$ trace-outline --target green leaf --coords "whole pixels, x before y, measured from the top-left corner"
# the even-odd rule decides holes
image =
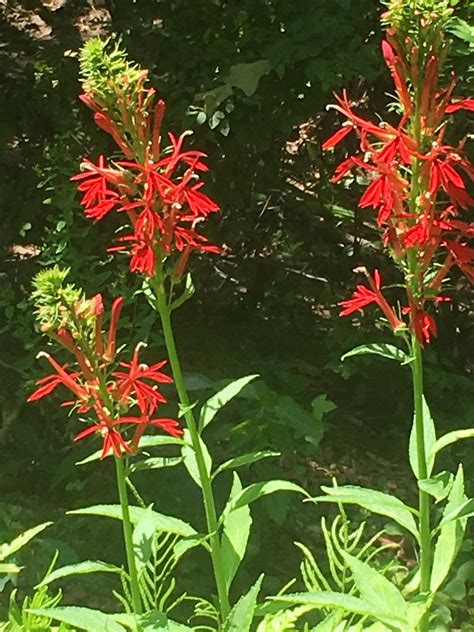
[[[223,519],[229,513],[246,505],[248,505],[264,496],[277,492],[286,491],[298,492],[308,497],[308,493],[300,486],[289,481],[281,480],[270,480],[253,484],[245,488],[234,497],[226,506],[223,513]]]
[[[435,545],[430,586],[430,590],[434,593],[439,589],[448,575],[457,555],[462,543],[467,522],[467,518],[462,518],[455,520],[451,520],[447,522],[442,526]],[[443,515],[442,522],[454,511],[465,503],[467,499],[464,490],[464,478],[462,466],[459,466],[456,476],[453,483]]]
[[[15,538],[9,543],[0,544],[0,560],[2,561],[22,548],[37,535],[49,526],[53,524],[52,522],[45,522],[27,530]]]
[[[225,517],[223,522],[222,543],[221,549],[227,590],[229,589],[246,551],[252,520],[249,507],[246,505],[228,513]],[[234,476],[233,483],[229,497],[229,504],[242,490],[242,485],[237,474],[234,471]]]
[[[186,301],[192,297],[195,292],[195,287],[190,273],[186,273],[185,288],[179,297],[176,298],[172,303],[170,307],[171,311],[173,311],[183,305]],[[201,113],[205,116],[204,112]]]
[[[311,403],[312,413],[315,418],[319,421],[321,421],[325,414],[331,412],[337,408],[336,404],[330,400],[327,399],[327,394],[322,394],[317,396],[313,399]]]
[[[407,608],[407,604],[398,588],[385,577],[366,563],[342,551],[342,555],[351,569],[356,586],[363,600],[369,604],[375,609],[385,613],[391,618],[401,617],[406,618]]]
[[[430,457],[431,451],[436,442],[436,435],[435,426],[431,415],[430,410],[424,397],[423,398],[423,417],[424,435],[425,453],[427,456],[427,471],[428,477],[430,477],[433,469],[434,459]],[[415,415],[414,415],[411,433],[409,443],[409,459],[411,467],[417,479],[420,478],[418,459],[417,447],[416,424]]]
[[[235,469],[243,466],[252,464],[266,458],[278,457],[281,453],[269,451],[260,451],[242,455],[229,460],[225,462],[218,467],[213,474],[213,478],[223,471],[230,469]]]
[[[429,494],[435,498],[437,503],[447,497],[451,489],[454,478],[453,474],[446,471],[444,471],[428,479],[422,479],[418,480],[418,485],[419,489]]]
[[[140,438],[139,445],[139,449],[158,446],[169,445],[183,445],[183,440],[174,437],[162,435],[145,435]],[[81,460],[74,463],[77,465],[82,465],[99,460],[103,450],[98,450]]]
[[[125,628],[114,620],[112,616],[101,611],[82,607],[71,606],[69,607],[63,607],[40,609],[28,609],[27,612],[40,616],[42,616],[56,620],[89,632],[125,632]]]
[[[373,513],[386,516],[392,519],[410,532],[418,539],[418,532],[416,524],[412,514],[417,514],[416,510],[404,504],[402,501],[395,497],[376,490],[367,489],[356,486],[328,487],[320,487],[328,495],[316,497],[309,499],[315,502],[328,502],[348,504],[355,504],[364,508]]]
[[[324,608],[339,609],[359,615],[371,617],[393,626],[398,630],[403,630],[403,632],[407,632],[407,628],[402,628],[401,625],[405,625],[405,619],[397,614],[393,615],[377,610],[372,604],[368,603],[363,599],[342,593],[328,591],[326,592],[309,592],[297,593],[272,597],[270,599],[288,604],[297,605],[307,605],[319,610]]]
[[[0,574],[15,574],[19,573],[22,569],[24,567],[20,567],[14,564],[8,563],[1,563],[0,566]]]
[[[112,564],[110,564],[100,561],[86,561],[70,565],[64,566],[55,570],[50,573],[39,583],[37,587],[47,585],[59,579],[74,575],[79,575],[100,572],[116,573],[120,574],[122,569]]]
[[[113,616],[114,620],[132,630],[132,632],[169,632],[170,628],[168,619],[166,614],[155,610],[153,610],[141,615],[126,613],[121,613]]]
[[[413,361],[411,357],[401,349],[393,345],[385,343],[371,343],[364,345],[358,346],[347,352],[341,357],[341,361],[345,361],[349,357],[360,355],[376,355],[396,361],[402,364],[407,364]]]
[[[191,436],[189,430],[185,429],[183,435],[185,442],[182,449],[182,456],[184,464],[190,476],[199,487],[202,487],[200,475],[195,452],[191,442]],[[197,440],[199,441],[201,448],[207,473],[210,477],[212,466],[212,459],[206,445],[200,436],[198,435]]]
[[[199,425],[200,433],[213,420],[218,411],[228,403],[232,399],[239,394],[242,389],[251,381],[260,376],[256,375],[251,375],[236,380],[226,386],[221,390],[210,398],[202,407],[200,414]]]
[[[254,94],[257,89],[260,80],[262,76],[270,72],[271,67],[267,59],[263,59],[253,62],[236,64],[231,67],[228,75],[225,80],[226,84],[240,89],[244,92],[246,96],[250,96]]]
[[[223,632],[249,632],[254,616],[258,594],[264,577],[262,574],[248,592],[239,599],[232,609],[223,626]]]
[[[440,529],[448,523],[461,518],[468,518],[474,515],[474,499],[467,499],[463,503],[452,509],[449,513],[445,513],[440,523],[437,528]]]
[[[183,462],[181,457],[151,457],[146,459],[138,461],[135,463],[131,463],[129,468],[129,472],[132,473],[139,471],[146,471],[154,469],[159,469],[167,467],[173,467]]]
[[[434,462],[435,457],[441,450],[450,445],[458,441],[471,438],[474,438],[474,428],[469,428],[471,429],[459,430],[450,432],[444,435],[437,440],[431,448],[429,454],[429,458]]]
[[[155,529],[161,531],[178,535],[185,537],[198,534],[191,525],[177,518],[165,515],[157,512],[153,510],[152,514],[155,524]],[[122,510],[120,505],[95,505],[89,507],[68,511],[67,514],[78,515],[96,515],[115,519],[122,520]],[[130,516],[132,524],[137,524],[140,520],[149,510],[140,507],[130,506]]]
[[[153,540],[156,530],[156,522],[153,516],[153,511],[150,506],[145,512],[134,528],[132,540],[133,540],[134,555],[138,572],[142,571],[146,566],[151,557]]]

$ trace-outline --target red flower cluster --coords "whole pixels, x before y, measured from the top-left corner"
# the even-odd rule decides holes
[[[386,123],[375,124],[354,113],[345,91],[333,107],[344,115],[348,121],[322,145],[324,150],[333,148],[353,131],[358,135],[360,152],[347,158],[337,167],[332,181],[337,182],[356,167],[366,173],[370,181],[358,204],[362,208],[374,208],[377,212],[377,225],[383,229],[383,242],[390,250],[396,261],[403,261],[411,252],[416,258],[415,282],[407,280],[408,306],[402,309],[398,317],[380,293],[380,275],[376,271],[376,280],[369,279],[371,290],[359,285],[352,299],[343,301],[341,315],[348,315],[372,302],[378,303],[394,330],[403,325],[402,316],[408,313],[411,327],[422,345],[437,333],[434,319],[425,310],[425,301],[447,300],[438,296],[441,284],[452,266],[457,265],[470,280],[474,282],[474,250],[467,243],[474,234],[474,227],[459,218],[461,213],[474,205],[474,200],[467,191],[466,180],[474,180],[474,168],[462,154],[462,143],[455,147],[445,144],[446,115],[459,110],[474,110],[474,99],[453,100],[454,78],[445,89],[438,89],[439,64],[435,54],[430,55],[425,65],[423,88],[417,100],[410,93],[408,77],[412,86],[418,69],[407,65],[395,33],[389,30],[388,39],[382,43],[382,52],[391,73],[402,110],[401,120],[396,128]],[[440,250],[444,252],[439,263]]]
[[[175,271],[178,276],[184,272],[190,253],[195,250],[219,253],[221,249],[208,243],[207,239],[196,231],[196,226],[211,213],[217,212],[219,208],[215,202],[202,192],[203,183],[199,181],[199,174],[209,170],[202,160],[207,156],[203,152],[183,149],[183,143],[186,133],[177,138],[169,133],[171,147],[160,157],[160,130],[165,108],[165,102],[159,99],[155,104],[155,90],[142,88],[146,70],[135,90],[139,95],[132,118],[128,107],[119,107],[120,121],[114,121],[100,101],[91,94],[84,94],[80,97],[95,113],[94,118],[97,125],[110,134],[128,160],[118,161],[107,167],[105,159],[102,155],[96,165],[85,158],[81,166],[82,172],[71,179],[79,182],[78,189],[83,195],[81,202],[88,218],[98,222],[112,211],[126,212],[133,228],[133,233],[120,238],[120,244],[110,250],[128,250],[131,255],[130,269],[150,276],[154,273],[157,260],[161,261],[175,251],[181,254]]]
[[[114,300],[107,339],[103,338],[102,323],[104,310],[101,295],[96,295],[84,308],[76,310],[75,317],[83,320],[93,318],[94,322],[93,340],[89,341],[64,327],[49,335],[74,354],[79,371],[69,372],[66,365],[61,366],[50,354],[43,354],[53,367],[54,373],[41,378],[37,382],[38,388],[28,398],[29,402],[38,400],[49,394],[62,384],[75,396],[73,400],[64,402],[62,406],[72,406],[81,414],[94,413],[97,421],[76,435],[76,441],[97,432],[103,437],[102,459],[112,452],[119,458],[124,452],[131,454],[136,451],[140,438],[148,425],[156,426],[173,436],[179,437],[183,434],[176,420],[165,418],[153,418],[158,406],[166,401],[157,388],[157,383],[171,383],[172,379],[160,371],[166,361],[149,366],[139,363],[137,347],[130,363],[120,361],[120,366],[127,370],[110,370],[116,356],[116,333],[119,316],[123,305],[123,297]],[[133,437],[128,441],[121,435],[129,427],[134,427]],[[135,417],[126,414],[136,405],[141,413]]]

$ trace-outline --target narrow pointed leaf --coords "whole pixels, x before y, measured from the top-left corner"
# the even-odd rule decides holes
[[[354,596],[336,592],[326,591],[328,592],[308,592],[288,594],[269,598],[290,605],[307,605],[312,607],[317,610],[329,608],[334,609],[341,609],[348,613],[352,613],[370,617],[388,624],[394,626],[396,630],[406,632],[406,628],[402,627],[406,622],[403,616],[396,615],[392,616],[387,613],[378,610],[364,600]]]
[[[199,487],[202,487],[196,455],[191,442],[191,438],[188,428],[184,432],[184,436],[185,442],[182,449],[182,456],[184,464],[190,476]],[[212,459],[206,445],[199,435],[197,438],[200,444],[204,459],[207,475],[210,476],[212,465]]]
[[[140,438],[139,445],[139,449],[158,446],[169,445],[183,445],[183,440],[175,437],[162,435],[145,435]],[[81,465],[96,461],[100,459],[103,450],[98,450],[81,460],[74,463],[77,465]]]
[[[371,512],[388,517],[392,519],[411,533],[418,539],[418,531],[415,520],[413,516],[417,514],[416,510],[404,504],[402,501],[395,497],[376,490],[367,489],[355,486],[327,487],[320,487],[328,495],[311,498],[311,500],[317,503],[322,502],[327,502],[349,504],[355,504],[364,508]]]
[[[132,537],[135,559],[138,572],[142,571],[146,566],[151,557],[152,551],[153,539],[156,532],[156,522],[153,516],[153,512],[151,508],[148,508],[135,526]]]
[[[427,471],[428,477],[430,477],[433,469],[434,459],[431,454],[432,449],[436,442],[436,435],[435,426],[427,402],[423,396],[423,410],[424,436],[425,452],[427,459]],[[417,479],[420,479],[420,474],[418,462],[416,427],[415,417],[414,415],[409,444],[409,459],[411,467]]]
[[[160,530],[168,533],[172,533],[186,537],[198,534],[191,525],[177,518],[162,514],[153,510],[152,514],[156,530]],[[69,511],[67,513],[73,515],[93,515],[106,517],[119,520],[122,520],[122,510],[120,505],[97,505]],[[132,524],[137,524],[142,517],[146,514],[148,510],[140,507],[130,506],[130,516]]]
[[[437,539],[434,551],[431,578],[430,588],[433,593],[439,589],[448,575],[455,560],[462,543],[467,522],[467,518],[459,518],[461,519],[448,521],[441,529]],[[447,501],[443,515],[442,522],[458,507],[463,505],[467,499],[464,490],[464,476],[462,466],[460,466],[457,473]]]
[[[406,619],[407,608],[407,604],[398,588],[385,577],[366,563],[352,556],[345,552],[341,552],[344,558],[351,569],[356,586],[363,600],[372,606],[375,610],[384,612],[392,618],[401,617]]]
[[[248,592],[239,599],[232,609],[223,626],[223,632],[249,632],[254,616],[258,594],[263,580],[263,573]]]
[[[114,620],[112,616],[101,611],[82,607],[73,606],[69,607],[63,607],[40,609],[28,609],[28,612],[40,616],[44,616],[51,619],[62,622],[88,632],[125,632],[125,628]]]
[[[308,496],[308,493],[300,486],[289,481],[281,480],[270,480],[253,484],[245,488],[232,499],[226,506],[224,510],[224,517],[229,513],[243,506],[248,505],[264,496],[278,492],[282,492],[289,491],[299,493]]]
[[[404,364],[411,362],[411,357],[402,350],[393,345],[384,343],[373,343],[359,346],[345,353],[341,358],[341,362],[350,357],[360,355],[378,355],[398,362]]]
[[[0,544],[0,560],[2,561],[22,548],[37,535],[49,526],[53,524],[52,522],[45,522],[27,530],[15,538],[9,543]]]
[[[441,450],[458,441],[467,439],[474,438],[474,428],[469,428],[471,429],[459,430],[450,432],[444,435],[437,440],[431,448],[430,453],[430,459],[434,460],[436,456]]]
[[[220,391],[209,399],[203,406],[200,413],[199,426],[201,432],[214,418],[218,411],[228,403],[232,399],[239,394],[242,389],[251,381],[258,377],[258,375],[251,375],[236,380],[226,386]]]
[[[223,564],[225,571],[225,579],[228,591],[246,551],[252,520],[248,504],[243,506],[228,513],[224,518],[222,536],[222,554]],[[238,475],[234,472],[234,479],[228,502],[231,502],[242,490],[242,486]]]
[[[38,585],[39,586],[47,585],[59,579],[70,576],[94,573],[98,572],[115,573],[121,574],[122,569],[112,564],[110,564],[100,561],[85,561],[79,563],[65,566],[57,569],[48,574]]]
[[[221,472],[225,470],[231,469],[235,469],[243,466],[252,464],[266,458],[278,457],[281,453],[269,451],[260,451],[258,452],[250,453],[239,456],[229,460],[223,463],[217,468],[213,474],[213,478]]]

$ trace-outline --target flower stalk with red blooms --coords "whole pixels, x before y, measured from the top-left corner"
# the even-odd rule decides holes
[[[130,255],[130,270],[144,276],[143,285],[160,317],[174,381],[196,461],[208,531],[213,568],[219,602],[221,623],[225,621],[230,611],[229,590],[223,558],[213,487],[197,422],[188,396],[178,355],[171,320],[172,312],[194,293],[190,275],[185,273],[192,251],[219,253],[222,249],[209,243],[197,229],[207,217],[219,210],[218,205],[202,191],[200,175],[208,171],[203,151],[183,148],[187,132],[177,136],[168,133],[171,145],[162,151],[162,124],[166,105],[147,84],[148,72],[129,62],[118,46],[112,48],[109,42],[92,39],[85,43],[81,58],[84,94],[80,98],[93,111],[96,124],[113,138],[123,156],[116,160],[108,160],[101,156],[96,164],[85,158],[80,173],[71,179],[77,182],[86,216],[97,223],[113,212],[125,218],[133,229],[130,234],[120,237],[111,250],[125,251]],[[186,285],[179,296],[176,291],[184,280]]]
[[[444,32],[452,12],[448,0],[391,0],[383,19],[387,27],[382,53],[394,83],[399,120],[395,122],[373,122],[356,113],[346,93],[336,97],[337,103],[331,106],[345,117],[344,125],[322,144],[324,150],[333,149],[351,134],[357,136],[358,152],[348,157],[337,167],[332,181],[336,183],[355,170],[366,174],[369,183],[357,205],[364,209],[373,209],[384,247],[401,273],[406,296],[406,305],[391,305],[383,288],[380,273],[376,270],[372,278],[364,269],[368,285],[359,284],[353,296],[341,302],[341,316],[348,316],[374,303],[381,311],[389,328],[407,343],[409,364],[412,372],[414,403],[414,437],[417,465],[415,474],[419,480],[430,479],[431,469],[427,430],[430,423],[424,403],[422,349],[437,335],[437,325],[430,306],[450,299],[445,293],[449,272],[456,266],[470,281],[474,281],[474,250],[470,244],[474,234],[474,228],[465,217],[474,202],[467,189],[474,178],[474,168],[463,153],[464,139],[453,145],[446,140],[451,115],[462,110],[474,111],[474,99],[455,97],[455,76],[442,73],[449,47]],[[433,578],[439,563],[432,546],[433,538],[430,521],[430,494],[420,487],[419,503],[420,593],[433,591]],[[425,616],[419,630],[428,630],[428,620]]]
[[[130,363],[117,359],[116,337],[119,318],[124,299],[120,297],[113,302],[107,336],[103,332],[104,305],[100,293],[89,300],[74,285],[64,283],[68,272],[55,267],[40,273],[35,277],[33,294],[42,331],[71,355],[73,366],[59,364],[49,353],[41,352],[39,357],[46,357],[54,372],[37,380],[37,388],[28,398],[28,402],[34,402],[50,394],[62,385],[73,397],[62,404],[89,418],[89,425],[75,435],[75,442],[95,434],[102,439],[101,460],[113,454],[115,462],[119,495],[122,509],[124,536],[134,608],[137,613],[141,613],[141,600],[133,548],[131,524],[123,459],[137,453],[141,437],[147,428],[155,427],[178,439],[183,433],[177,421],[167,418],[161,418],[156,414],[159,406],[167,401],[158,389],[158,385],[172,382],[171,378],[161,371],[166,361],[149,366],[139,362],[139,344]]]
[[[211,244],[196,228],[210,215],[219,211],[218,205],[202,191],[203,185],[199,176],[208,171],[203,151],[183,148],[187,132],[177,137],[169,132],[170,146],[162,148],[162,123],[165,111],[165,102],[156,96],[154,88],[147,86],[148,72],[130,63],[117,46],[109,52],[110,44],[92,38],[85,45],[81,55],[84,94],[79,98],[93,111],[95,123],[112,137],[123,157],[112,161],[100,156],[96,164],[86,157],[81,166],[81,172],[72,178],[78,185],[86,217],[97,223],[112,213],[121,215],[130,226],[132,232],[118,238],[117,244],[111,247],[112,251],[126,251],[130,257],[130,270],[152,277],[156,268],[167,263],[168,272],[175,280],[182,277],[191,252],[195,250],[218,253],[221,249]]]

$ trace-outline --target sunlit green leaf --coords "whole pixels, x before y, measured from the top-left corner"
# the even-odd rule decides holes
[[[67,624],[89,632],[125,632],[125,628],[114,620],[112,616],[101,611],[83,607],[71,606],[69,607],[63,607],[40,609],[28,609],[28,612],[40,616],[44,616]]]
[[[455,560],[463,540],[467,521],[467,518],[459,518],[461,519],[447,521],[441,529],[437,539],[434,551],[430,588],[432,592],[436,592],[441,586],[445,580]],[[467,500],[464,490],[464,478],[462,466],[460,466],[451,489],[443,515],[442,522],[460,507],[464,505]]]
[[[173,533],[177,535],[187,536],[196,535],[197,532],[187,523],[180,519],[162,514],[153,510],[153,518],[157,529],[169,533]],[[120,505],[96,505],[69,511],[68,514],[77,515],[93,515],[122,520],[122,510]],[[139,521],[149,510],[140,507],[130,506],[130,516],[132,524],[137,524]]]
[[[246,505],[248,505],[264,496],[278,492],[282,492],[289,491],[299,493],[308,496],[308,493],[300,486],[289,481],[281,480],[270,480],[253,484],[245,488],[234,497],[225,507],[223,516],[225,517],[228,513]]]
[[[246,551],[252,520],[248,504],[242,507],[234,510],[226,515],[223,522],[222,539],[222,555],[226,584],[228,591]],[[230,503],[242,490],[242,486],[238,476],[234,471],[234,479],[228,502]]]
[[[53,524],[52,522],[45,522],[27,530],[15,538],[9,543],[0,544],[0,560],[4,560],[11,555],[15,553],[25,546],[25,545],[37,535],[49,526]]]
[[[122,569],[114,565],[100,561],[85,561],[78,563],[64,566],[55,570],[50,573],[42,580],[38,586],[41,586],[49,584],[59,579],[69,576],[87,574],[99,572],[114,573],[121,573]]]
[[[224,387],[224,388],[214,395],[203,405],[200,413],[199,426],[200,432],[212,421],[219,410],[223,407],[231,400],[240,393],[241,390],[251,381],[257,378],[259,375],[250,375],[236,380]]]
[[[249,632],[254,616],[257,599],[263,579],[263,573],[248,592],[239,599],[232,609],[223,626],[223,632]]]
[[[367,489],[355,486],[325,487],[320,488],[328,495],[311,498],[311,500],[317,503],[322,502],[327,502],[349,504],[355,504],[364,508],[373,513],[386,516],[392,519],[418,538],[418,530],[413,516],[417,511],[404,504],[402,501],[395,497],[376,490]]]
[[[189,474],[196,484],[201,487],[201,478],[195,451],[192,444],[189,430],[185,428],[183,436],[185,441],[182,450],[182,456],[184,464]],[[210,476],[212,467],[212,459],[206,445],[201,437],[197,436],[197,441],[199,441],[202,454],[204,459],[204,463],[207,475]]]
[[[221,472],[225,470],[231,469],[235,469],[243,466],[252,464],[266,458],[277,457],[281,454],[277,452],[267,451],[261,451],[242,455],[229,460],[225,462],[218,467],[213,474],[213,478]]]
[[[393,345],[385,343],[371,343],[358,346],[347,352],[341,357],[341,361],[345,361],[347,358],[359,355],[378,355],[388,359],[394,360],[402,364],[407,364],[413,359],[405,352],[401,349]]]
[[[430,455],[432,449],[436,442],[436,432],[434,423],[427,402],[423,396],[423,408],[422,406],[423,416],[424,440],[427,468],[427,476],[430,477],[433,469],[434,460]],[[411,467],[417,479],[420,479],[420,471],[418,461],[416,422],[415,415],[414,415],[411,433],[409,443],[409,459]]]

